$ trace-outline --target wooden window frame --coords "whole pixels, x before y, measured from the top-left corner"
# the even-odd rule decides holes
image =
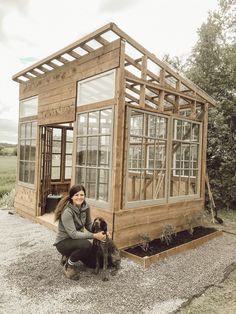
[[[85,165],[81,166],[80,167],[77,163],[76,158],[75,159],[75,178],[74,180],[76,184],[76,176],[77,168],[90,169],[94,169],[98,170],[100,169],[109,170],[108,183],[108,201],[101,200],[97,199],[98,195],[98,175],[96,175],[96,185],[95,189],[96,199],[87,196],[88,201],[90,204],[95,206],[99,208],[99,207],[106,208],[110,208],[112,200],[112,192],[110,188],[112,181],[112,169],[113,151],[112,146],[113,148],[113,137],[114,117],[114,106],[107,106],[109,107],[104,107],[96,109],[86,110],[87,111],[78,112],[76,116],[76,126],[75,147],[75,151],[77,156],[78,142],[78,138],[86,138],[86,147],[88,147],[88,138],[93,136],[97,136],[98,138],[98,144],[99,142],[99,138],[103,136],[109,136],[110,138],[110,145],[111,149],[110,152],[109,167],[106,168],[105,166],[100,167],[97,162],[96,166],[87,165],[87,149],[86,152],[86,156]],[[111,118],[112,118],[110,130],[111,130],[109,134],[102,133],[102,134],[99,133],[90,135],[89,133],[80,135],[78,133],[78,119],[79,115],[87,114],[88,115],[92,112],[99,112],[99,117],[100,117],[100,112],[109,109],[111,110]],[[86,173],[85,175],[85,188],[87,183],[86,180]],[[88,129],[88,118],[87,120],[87,131]],[[99,126],[100,124],[100,119],[99,120]],[[97,155],[97,160],[98,158],[98,153]]]

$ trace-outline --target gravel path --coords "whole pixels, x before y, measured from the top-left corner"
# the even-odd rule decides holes
[[[10,215],[7,210],[0,210],[0,314],[12,313],[21,314],[31,313],[44,314],[88,313],[99,314],[134,313],[157,314],[174,313],[184,304],[195,295],[199,295],[209,286],[219,284],[224,278],[224,273],[227,268],[236,261],[236,235],[226,234],[211,241],[198,248],[169,258],[159,262],[146,269],[126,259],[122,258],[121,269],[117,276],[113,277],[107,282],[102,282],[100,276],[95,276],[90,269],[81,272],[81,279],[77,282],[66,279],[63,275],[59,260],[59,255],[52,245],[56,234],[43,226],[22,218],[16,214]]]

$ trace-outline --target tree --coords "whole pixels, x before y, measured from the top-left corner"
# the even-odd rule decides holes
[[[236,209],[236,146],[235,142],[236,138],[236,42],[236,0],[219,0],[219,10],[209,14],[207,22],[203,23],[198,33],[199,38],[188,61],[188,69],[186,73],[187,76],[210,95],[217,100],[217,107],[211,110],[209,116],[208,150],[207,153],[207,165],[211,187],[216,203],[219,206]]]

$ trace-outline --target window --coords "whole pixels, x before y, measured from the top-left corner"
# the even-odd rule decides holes
[[[199,164],[200,142],[200,124],[178,119],[174,119],[173,122],[172,149],[172,156],[171,179],[171,185],[170,196],[194,195],[199,193],[198,185],[199,177]]]
[[[36,141],[37,123],[35,122],[28,122],[26,123],[21,123],[20,126],[20,134],[19,138],[20,142],[20,150],[19,171],[19,181],[27,183],[34,184],[35,170],[35,159],[36,145]]]
[[[34,116],[38,114],[38,97],[32,97],[21,101],[20,104],[20,114],[19,112],[20,118],[22,118],[32,116]]]
[[[53,128],[52,152],[52,166],[51,179],[54,180],[58,181],[58,180],[63,182],[67,179],[71,179],[72,163],[73,136],[73,130],[64,127],[60,128]]]
[[[166,161],[167,139],[167,118],[160,115],[129,109],[129,136],[128,159],[128,174],[127,178],[128,202],[144,200],[161,199],[166,196],[165,181],[166,183]]]
[[[78,82],[77,93],[78,94],[77,101],[77,106],[93,103],[110,99],[114,98],[115,92],[115,70],[111,70],[113,71],[106,72],[102,74]]]
[[[82,184],[86,187],[87,197],[95,200],[107,202],[109,201],[109,193],[111,170],[111,158],[112,136],[112,109],[103,109],[99,110],[78,114],[77,119],[77,143],[76,166],[76,176],[75,180],[77,184]]]

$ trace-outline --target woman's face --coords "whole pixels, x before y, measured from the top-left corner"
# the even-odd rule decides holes
[[[80,191],[73,195],[72,199],[71,197],[73,204],[73,205],[77,206],[82,204],[85,199],[85,196],[84,191],[80,190],[82,191]]]

